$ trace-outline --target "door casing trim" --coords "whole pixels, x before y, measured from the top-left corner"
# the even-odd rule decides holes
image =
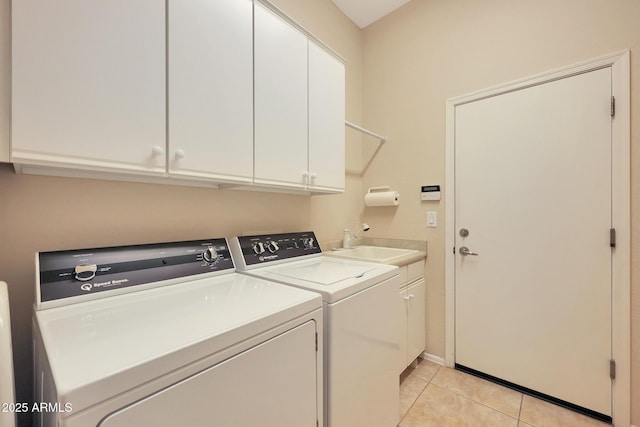
[[[630,53],[628,49],[603,56],[457,97],[446,100],[445,201],[446,216],[445,229],[445,365],[451,367],[455,365],[455,255],[453,251],[455,244],[455,107],[471,102],[603,68],[612,68],[612,91],[616,101],[616,111],[612,123],[612,205],[612,220],[617,236],[616,247],[612,253],[612,357],[616,362],[616,378],[612,383],[612,415],[615,426],[630,426],[631,360],[630,266],[631,216],[630,161]]]

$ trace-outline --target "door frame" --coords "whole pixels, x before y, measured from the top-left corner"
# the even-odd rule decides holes
[[[455,109],[460,105],[595,70],[610,67],[612,71],[612,92],[615,97],[615,115],[612,121],[612,205],[612,219],[616,232],[616,248],[612,252],[612,357],[616,362],[616,378],[612,383],[612,415],[616,426],[630,426],[631,354],[630,331],[631,327],[630,300],[630,207],[631,200],[630,177],[630,58],[629,49],[607,55],[457,97],[446,100],[446,153],[445,206],[446,212],[445,235],[445,365],[452,368],[455,363],[455,255],[453,251],[455,244]]]

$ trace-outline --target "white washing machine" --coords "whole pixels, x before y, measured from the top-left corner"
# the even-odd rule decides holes
[[[235,237],[230,240],[230,245],[238,270],[251,276],[279,282],[298,288],[314,291],[322,295],[324,309],[325,427],[395,427],[399,420],[399,380],[398,376],[400,321],[397,310],[398,268],[394,266],[324,257],[313,232],[285,234]]]
[[[322,369],[322,300],[317,294],[268,281],[237,274],[225,238],[185,242],[40,253],[36,255],[37,299],[34,317],[36,403],[33,408],[37,426],[84,427],[197,426],[252,427],[315,426],[323,422]]]

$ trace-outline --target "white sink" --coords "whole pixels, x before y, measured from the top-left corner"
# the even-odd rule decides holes
[[[418,254],[418,250],[373,246],[363,246],[365,245],[347,249],[338,249],[334,250],[329,253],[332,256],[362,260],[383,263],[391,263],[405,256],[409,255]]]

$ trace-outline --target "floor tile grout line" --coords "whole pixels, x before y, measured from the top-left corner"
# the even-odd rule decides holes
[[[400,425],[404,419],[408,414],[413,407],[429,385],[429,382],[427,382],[422,390],[418,394],[416,398],[401,417],[400,422],[399,420],[398,426],[400,426]]]
[[[524,398],[524,393],[521,393],[520,406],[518,414],[518,423],[517,427],[519,427],[519,426],[521,419],[522,410]]]
[[[519,418],[515,418],[514,416],[496,408],[494,408],[484,403],[478,401],[470,397],[451,389],[446,386],[433,383],[433,385],[449,392],[456,395],[485,407],[489,409],[500,413],[519,422]]]
[[[512,415],[500,410],[501,409],[494,408],[471,397],[465,395],[454,390],[450,388],[445,385],[441,385],[434,383],[431,380],[430,384],[431,383],[436,386],[449,391],[459,396],[469,400],[485,407],[498,412],[510,418],[514,418],[518,421],[520,421],[520,411],[522,408],[522,402],[523,394],[518,392],[520,395],[520,407],[518,413],[518,417],[516,418]],[[436,377],[438,372],[440,372],[440,368],[432,378],[432,379]]]
[[[445,385],[440,385],[436,383],[433,383],[434,385],[447,390],[455,394],[477,403],[488,408],[492,409],[505,415],[511,418],[514,418],[514,416],[505,412],[501,410],[490,406],[471,397],[465,395],[450,388]],[[524,397],[524,393],[520,392],[480,378],[462,372],[464,375],[468,375],[472,378],[479,379],[484,382],[488,384],[496,385],[504,389],[513,391],[519,394],[521,401],[520,406],[516,420],[520,421],[520,414],[522,407],[522,401]],[[453,371],[460,372],[456,370]]]
[[[520,392],[520,402],[517,416],[512,415],[493,407],[479,401],[474,398],[450,388],[445,384],[441,385],[434,382],[435,379],[441,371],[442,366],[438,366],[433,375],[431,375],[429,380],[427,380],[423,377],[415,374],[416,369],[414,368],[411,373],[407,374],[405,380],[411,377],[414,377],[422,382],[427,383],[421,390],[406,411],[401,416],[398,425],[399,427],[409,413],[414,407],[419,399],[423,396],[430,384],[438,388],[461,398],[479,405],[489,410],[502,414],[515,422],[516,427],[525,426],[534,426],[526,421],[522,420],[524,402],[524,398],[527,397],[527,394]],[[603,426],[608,425],[603,423]]]
[[[418,376],[418,378],[426,382],[426,384],[422,390],[418,394],[416,398],[401,417],[400,422],[399,420],[398,427],[406,417],[415,404],[425,391],[429,385],[430,383],[431,385],[432,380],[440,370],[441,366],[438,366],[436,372],[432,375],[430,380],[425,380],[425,379]],[[415,369],[414,367],[414,371],[415,373]]]

